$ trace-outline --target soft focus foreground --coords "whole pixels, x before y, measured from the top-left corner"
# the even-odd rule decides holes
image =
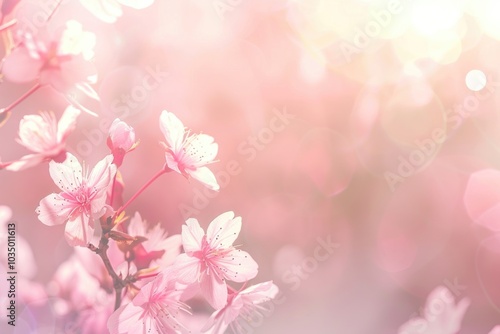
[[[204,0],[61,0],[1,0],[0,161],[0,333],[138,333],[149,330],[164,333],[197,333],[498,334],[500,321],[500,37],[499,4],[493,0]],[[15,297],[10,296],[9,267],[9,224],[15,224]],[[15,328],[9,324],[9,304],[15,300]]]

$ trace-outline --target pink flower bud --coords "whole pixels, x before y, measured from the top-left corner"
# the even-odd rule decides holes
[[[117,118],[113,122],[110,127],[107,142],[108,147],[110,148],[113,154],[114,158],[114,163],[118,166],[120,166],[126,153],[132,151],[137,145],[135,136],[135,132],[133,128],[126,123]]]

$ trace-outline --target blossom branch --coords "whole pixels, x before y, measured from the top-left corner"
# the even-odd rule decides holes
[[[127,207],[148,187],[158,178],[162,175],[171,170],[165,165],[162,169],[158,172],[145,184],[123,205],[117,210],[114,216],[115,218],[119,216],[126,208]]]
[[[32,94],[40,88],[43,86],[39,83],[37,83],[29,90],[25,93],[19,98],[8,106],[2,109],[0,109],[0,115],[4,113],[6,113],[10,111],[23,101]]]

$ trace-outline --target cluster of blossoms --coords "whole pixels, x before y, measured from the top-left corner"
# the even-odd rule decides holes
[[[150,226],[137,211],[129,216],[125,210],[146,188],[164,174],[176,172],[188,179],[195,179],[211,190],[218,191],[220,187],[208,166],[215,161],[219,149],[212,136],[190,133],[172,112],[163,111],[158,118],[164,138],[165,165],[125,203],[122,197],[123,179],[119,170],[128,154],[139,145],[134,128],[119,119],[112,121],[107,139],[110,154],[104,157],[93,167],[87,166],[67,150],[67,139],[75,129],[82,111],[96,117],[98,113],[86,107],[76,98],[75,91],[97,100],[99,96],[92,87],[98,77],[93,60],[96,35],[85,30],[82,24],[74,20],[67,21],[63,27],[49,27],[61,3],[57,2],[42,28],[35,31],[28,29],[16,9],[20,1],[2,1],[0,33],[9,35],[8,51],[2,62],[2,77],[13,83],[34,83],[33,87],[20,98],[0,111],[0,124],[5,124],[9,116],[18,105],[41,87],[53,87],[69,104],[58,118],[54,112],[42,111],[38,114],[24,116],[20,122],[17,142],[32,152],[13,161],[0,162],[0,169],[15,172],[48,162],[50,176],[59,190],[41,199],[36,211],[39,221],[48,226],[65,224],[65,239],[69,245],[75,247],[73,255],[59,266],[47,288],[54,301],[54,309],[58,317],[81,333],[193,333],[199,330],[209,333],[224,333],[229,326],[238,333],[240,318],[246,319],[263,304],[277,296],[278,288],[271,281],[251,286],[247,283],[258,274],[258,265],[248,253],[232,246],[241,231],[241,218],[227,211],[214,219],[205,232],[196,219],[187,219],[180,235],[168,235],[160,224]],[[138,9],[148,7],[154,0],[82,0],[81,4],[103,22],[111,23],[122,15],[122,6]],[[189,305],[191,300],[204,299],[215,311],[202,328],[192,329],[190,318],[196,316]],[[233,288],[228,282],[242,283],[239,289]],[[34,284],[28,280],[22,284]]]

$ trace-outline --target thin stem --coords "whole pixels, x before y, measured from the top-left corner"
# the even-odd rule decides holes
[[[5,108],[1,109],[0,110],[0,114],[5,113],[13,109],[14,108],[32,94],[37,90],[42,87],[40,84],[41,83],[37,83],[29,90],[25,93],[19,98],[11,104]]]
[[[12,20],[4,24],[0,25],[0,32],[1,32],[8,29],[16,24],[17,24],[17,20],[15,19]]]
[[[162,175],[166,173],[171,170],[164,167],[158,172],[145,184],[123,205],[116,211],[115,216],[116,217],[118,217],[141,193],[158,178]]]

